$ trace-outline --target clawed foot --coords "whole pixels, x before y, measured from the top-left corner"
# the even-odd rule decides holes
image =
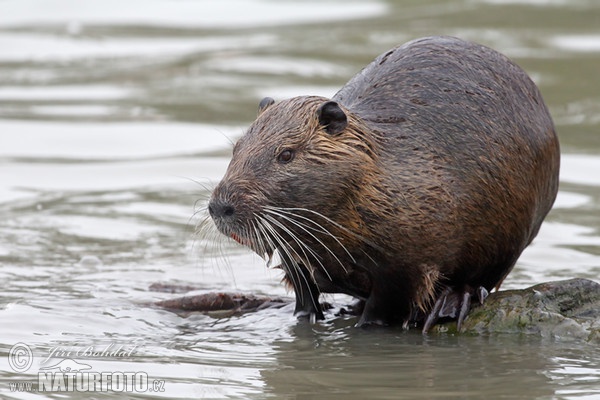
[[[433,325],[437,322],[439,318],[457,318],[457,330],[460,331],[463,323],[470,309],[472,296],[476,296],[480,304],[483,304],[488,295],[488,291],[483,287],[479,286],[476,290],[470,287],[465,287],[461,292],[449,287],[445,289],[440,294],[427,318],[423,327],[423,333],[426,334]]]

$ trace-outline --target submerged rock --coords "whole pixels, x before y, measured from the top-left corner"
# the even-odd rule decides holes
[[[186,296],[173,299],[158,301],[154,305],[171,311],[184,313],[201,312],[217,317],[229,316],[242,313],[257,311],[262,309],[276,307],[281,307],[291,302],[291,300],[239,293],[212,292],[203,294]]]
[[[462,333],[480,334],[485,333],[519,333],[532,334],[559,339],[568,338],[596,343],[600,343],[600,284],[586,279],[571,279],[569,280],[543,283],[525,289],[500,291],[492,294],[486,300],[484,305],[478,305],[473,307],[463,325]],[[438,327],[439,331],[456,331],[456,323],[449,323]]]

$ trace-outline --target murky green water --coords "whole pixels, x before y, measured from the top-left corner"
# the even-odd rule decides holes
[[[544,338],[507,335],[480,337],[420,334],[392,329],[355,329],[352,320],[332,316],[315,326],[294,320],[290,307],[235,317],[181,316],[147,306],[148,302],[175,296],[147,290],[155,281],[193,285],[204,291],[240,291],[276,295],[286,294],[277,271],[267,270],[260,259],[230,243],[212,244],[194,239],[195,211],[202,207],[209,186],[218,180],[227,165],[231,143],[253,119],[259,99],[265,96],[282,98],[303,94],[331,95],[359,69],[388,48],[423,35],[448,34],[478,41],[504,52],[525,68],[539,85],[555,119],[563,150],[561,190],[555,207],[533,245],[523,255],[504,287],[514,288],[554,279],[581,277],[600,279],[600,78],[600,4],[597,0],[313,1],[226,0],[218,2],[182,0],[77,1],[61,0],[6,0],[0,2],[0,283],[0,397],[30,399],[65,395],[58,392],[11,392],[11,383],[37,382],[39,371],[70,358],[98,372],[144,372],[150,381],[148,391],[129,393],[130,397],[200,398],[365,399],[497,398],[514,399],[600,399],[600,349],[564,338]],[[34,363],[25,371],[16,371],[7,354],[18,341],[31,347]],[[67,397],[90,398],[86,393],[66,393]]]

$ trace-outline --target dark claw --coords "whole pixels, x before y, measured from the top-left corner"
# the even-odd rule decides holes
[[[422,331],[425,335],[434,324],[441,318],[447,317],[452,318],[457,318],[457,330],[460,331],[464,321],[470,310],[473,295],[478,298],[480,304],[483,304],[485,300],[488,296],[488,292],[485,288],[481,286],[474,290],[467,286],[460,292],[448,287],[441,292],[436,301],[424,324]]]
[[[460,331],[462,327],[463,322],[467,315],[470,309],[471,303],[471,294],[468,290],[463,293],[462,303],[460,309],[460,311],[457,322],[457,331],[461,332]]]
[[[411,311],[410,316],[406,319],[403,322],[402,326],[404,330],[408,330],[412,327],[416,327],[418,323],[418,321],[422,321],[424,317],[424,315],[422,311],[418,308],[413,308]]]
[[[448,287],[442,292],[436,301],[433,308],[427,317],[424,325],[422,330],[423,334],[426,334],[432,326],[436,323],[440,316],[440,312],[446,300],[446,298],[452,291],[452,289]]]
[[[298,319],[306,319],[311,323],[316,323],[316,321],[324,319],[324,315],[320,309],[308,310],[301,309],[295,311],[294,314]]]
[[[479,300],[480,305],[483,305],[486,298],[488,297],[489,293],[485,287],[481,286],[475,291]]]

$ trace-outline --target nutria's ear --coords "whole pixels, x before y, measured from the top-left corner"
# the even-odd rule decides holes
[[[268,107],[275,103],[274,99],[269,97],[265,97],[260,101],[258,109],[258,115],[262,114]]]
[[[317,111],[319,122],[329,134],[336,135],[342,132],[347,127],[347,116],[337,103],[333,101],[328,101],[320,106]]]

